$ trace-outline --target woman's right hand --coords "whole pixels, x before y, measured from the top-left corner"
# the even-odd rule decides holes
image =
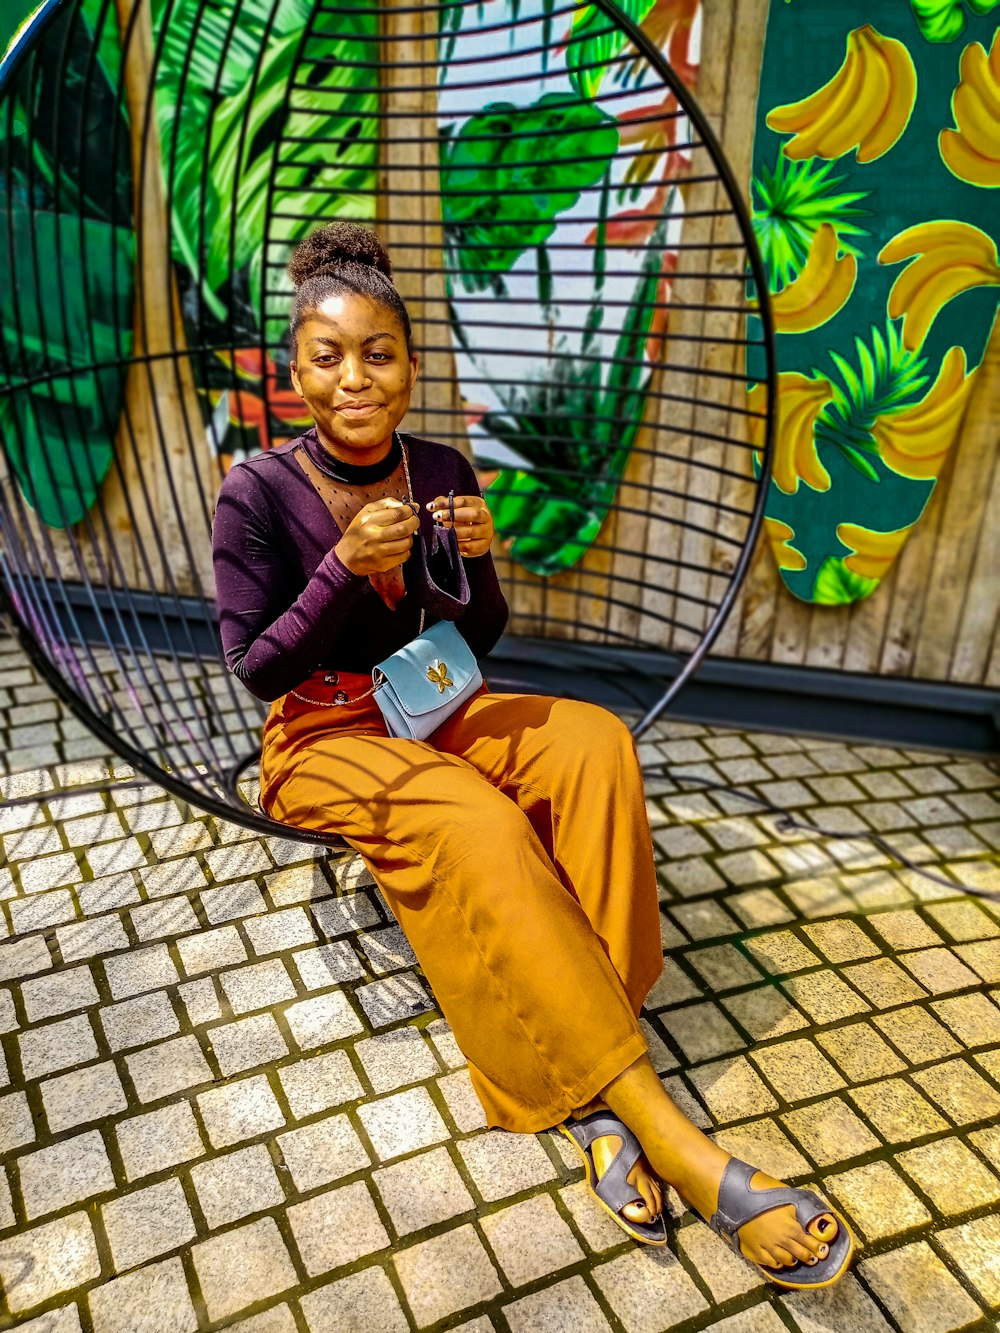
[[[411,506],[392,498],[385,498],[363,506],[344,533],[334,549],[342,564],[352,572],[359,575],[385,572],[402,564],[409,558],[414,536],[419,528],[419,520]]]

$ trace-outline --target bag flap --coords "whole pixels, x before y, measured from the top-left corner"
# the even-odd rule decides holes
[[[376,666],[373,673],[376,681],[380,672],[386,677],[401,707],[411,716],[420,716],[433,711],[451,699],[465,687],[478,669],[476,658],[461,634],[450,621],[442,621],[412,640]]]

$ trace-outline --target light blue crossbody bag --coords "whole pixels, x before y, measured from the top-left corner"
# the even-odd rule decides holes
[[[474,653],[451,619],[442,619],[425,631],[425,612],[422,607],[418,635],[373,668],[374,696],[391,736],[422,740],[435,731],[453,712],[483,684],[483,678]],[[433,592],[438,610],[451,615],[469,600],[469,591],[454,528],[454,491],[448,495],[452,529],[435,533],[429,555],[418,541],[416,556],[422,568],[424,590]],[[455,593],[438,585],[435,576],[455,585]],[[410,495],[412,491],[404,447],[403,458]]]
[[[373,668],[374,698],[384,717],[389,732],[392,736],[424,740],[445,721],[453,711],[482,685],[483,679],[477,660],[461,633],[451,621],[440,621],[417,636]]]

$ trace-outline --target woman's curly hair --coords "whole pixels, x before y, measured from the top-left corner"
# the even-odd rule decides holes
[[[366,296],[395,314],[404,330],[408,353],[411,349],[411,325],[406,307],[392,280],[392,265],[389,256],[373,230],[356,223],[340,222],[327,225],[311,233],[295,248],[286,270],[297,290],[291,317],[291,336],[294,349],[298,330],[308,313],[316,308],[329,296],[350,293]]]

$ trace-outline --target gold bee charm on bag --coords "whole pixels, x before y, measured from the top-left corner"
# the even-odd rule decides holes
[[[428,666],[426,675],[430,681],[438,685],[439,691],[442,695],[445,691],[446,687],[453,686],[454,682],[447,674],[448,670],[446,663],[438,660],[436,665]]]

